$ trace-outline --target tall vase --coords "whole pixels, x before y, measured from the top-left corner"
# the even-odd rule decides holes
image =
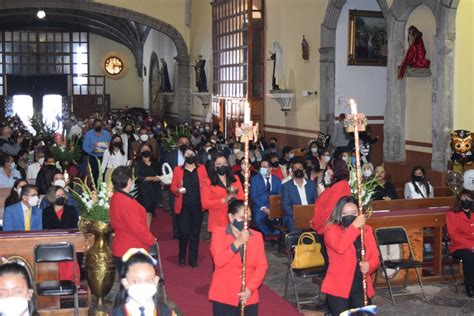
[[[91,248],[87,251],[86,258],[87,279],[89,287],[93,295],[97,297],[96,304],[89,309],[89,315],[102,316],[107,316],[107,309],[104,300],[105,296],[109,293],[113,285],[115,277],[115,265],[113,261],[110,244],[110,237],[112,230],[110,223],[108,223],[97,221],[91,221],[88,228],[90,233],[94,234],[94,242]]]

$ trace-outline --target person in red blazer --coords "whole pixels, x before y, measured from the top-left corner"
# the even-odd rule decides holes
[[[226,158],[222,153],[217,153],[215,157],[214,161],[208,171],[209,178],[205,182],[202,192],[201,200],[203,208],[208,210],[209,214],[208,221],[208,231],[212,233],[218,227],[225,227],[229,222],[228,215],[228,203],[231,198],[244,199],[244,191],[238,177],[233,175]],[[229,193],[231,186],[238,191],[233,194]]]
[[[122,266],[122,262],[121,258],[126,251],[131,248],[142,248],[147,249],[155,243],[156,239],[151,233],[148,228],[146,217],[146,210],[134,197],[129,194],[133,187],[132,170],[126,166],[119,166],[112,172],[112,181],[115,191],[110,201],[110,217],[111,225],[116,233],[112,245],[112,254],[118,270],[120,273]]]
[[[181,267],[185,265],[186,254],[188,253],[188,264],[194,268],[199,266],[197,262],[200,234],[203,218],[203,210],[201,201],[202,189],[207,178],[207,172],[204,166],[196,164],[196,154],[194,150],[188,147],[184,153],[184,157],[185,161],[184,165],[175,167],[173,173],[173,178],[170,187],[170,191],[175,195],[174,209],[174,213],[177,214],[177,221],[179,236],[179,254],[178,263]]]
[[[474,206],[474,202],[470,191],[464,190],[461,194],[459,199],[457,202],[457,206],[454,210],[447,213],[446,220],[447,229],[450,242],[449,250],[453,257],[463,262],[464,278],[465,287],[467,296],[473,297],[474,291],[474,217],[472,214],[472,210]]]
[[[213,316],[230,315],[240,315],[240,304],[245,302],[245,316],[251,316],[258,315],[258,307],[259,297],[258,290],[263,282],[268,266],[264,248],[263,238],[261,233],[252,229],[244,230],[244,200],[233,200],[229,203],[228,216],[229,225],[218,227],[213,231],[210,249],[215,265],[215,267],[209,292],[209,299],[213,304]],[[241,292],[242,253],[243,249],[242,245],[247,241],[246,274],[246,290]]]
[[[324,279],[322,285],[321,291],[326,294],[331,315],[338,315],[342,312],[351,308],[355,308],[364,306],[364,299],[362,283],[362,275],[365,274],[367,279],[367,292],[369,299],[376,294],[370,278],[370,274],[376,271],[380,264],[378,250],[371,226],[365,225],[366,217],[362,214],[357,216],[358,212],[357,201],[351,196],[345,196],[339,200],[324,230],[324,238],[329,258],[329,265]],[[364,244],[366,252],[365,261],[361,261],[360,252],[361,245],[360,232],[360,227],[364,227]]]
[[[337,202],[341,197],[351,195],[351,189],[348,181],[349,177],[349,172],[347,164],[343,159],[335,158],[327,166],[325,179],[328,176],[330,180],[329,186],[321,193],[319,195],[315,202],[313,218],[311,222],[311,226],[317,233],[318,242],[322,245],[322,252],[325,262],[326,268],[328,263],[328,258],[325,246],[324,245],[324,227],[335,207]]]

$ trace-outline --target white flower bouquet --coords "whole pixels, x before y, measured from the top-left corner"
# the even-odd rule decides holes
[[[377,180],[377,175],[372,177],[367,180],[362,182],[362,205],[365,210],[370,210],[370,203],[375,192],[376,186],[380,185]],[[356,168],[349,163],[349,169],[350,173],[349,178],[349,182],[352,194],[355,199],[359,200],[358,191],[358,185]]]

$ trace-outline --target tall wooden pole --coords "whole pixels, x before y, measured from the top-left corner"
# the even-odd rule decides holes
[[[353,132],[354,134],[355,145],[356,161],[356,170],[358,194],[358,214],[364,214],[363,206],[362,185],[362,176],[360,160],[360,144],[359,131],[365,131],[366,121],[365,116],[361,113],[357,113],[357,105],[352,98],[350,101],[351,109],[351,115],[346,115],[346,119],[344,123],[348,132]],[[361,261],[364,262],[365,260],[364,232],[364,226],[360,227],[361,247]],[[367,283],[366,274],[363,274],[362,276],[364,299],[364,306],[368,306]]]

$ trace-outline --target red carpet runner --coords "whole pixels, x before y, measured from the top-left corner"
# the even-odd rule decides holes
[[[160,247],[166,286],[167,295],[176,303],[185,316],[203,316],[212,315],[212,305],[208,300],[208,291],[212,275],[212,260],[210,255],[208,243],[201,241],[199,251],[199,268],[194,269],[188,266],[182,267],[178,267],[178,240],[172,240],[172,224],[171,217],[163,211],[157,211],[157,215],[155,216],[151,225],[151,230],[158,240]],[[286,301],[268,287],[264,285],[260,288],[260,294],[259,315],[264,316],[273,316],[286,315],[284,316],[302,315]]]

